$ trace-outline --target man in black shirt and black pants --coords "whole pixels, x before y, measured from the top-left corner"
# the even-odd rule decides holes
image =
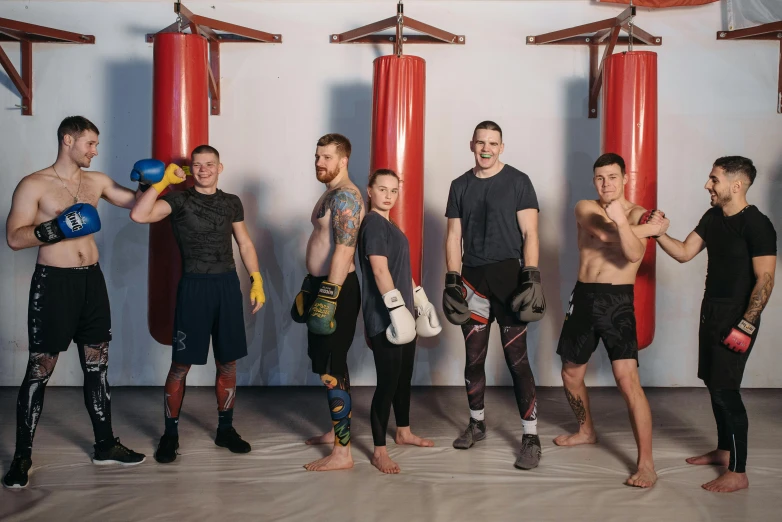
[[[446,318],[453,324],[460,325],[465,339],[466,356],[465,377],[470,413],[469,423],[464,433],[453,442],[456,449],[467,449],[487,436],[484,417],[485,367],[491,321],[497,320],[506,361],[511,373],[516,399],[524,430],[520,455],[514,465],[521,469],[532,469],[538,465],[542,452],[537,430],[537,418],[535,382],[529,362],[526,339],[527,323],[541,319],[545,309],[539,274],[538,202],[529,176],[498,160],[504,148],[501,129],[495,122],[485,121],[476,126],[470,146],[475,158],[475,166],[452,182],[446,210],[447,224],[446,255],[447,270],[443,306]]]
[[[172,191],[158,197],[171,184],[177,184],[185,181],[185,172],[174,164],[169,165],[161,179],[139,199],[131,212],[131,218],[138,223],[158,222],[168,216],[182,256],[183,274],[178,286],[172,344],[172,364],[167,377],[164,394],[165,416],[165,430],[154,457],[160,463],[169,463],[176,459],[178,444],[178,419],[184,396],[186,377],[191,365],[206,365],[211,336],[216,366],[215,388],[218,408],[218,425],[215,444],[236,453],[247,453],[252,449],[232,427],[234,403],[236,395],[236,361],[248,354],[244,327],[243,300],[233,255],[232,237],[236,239],[242,260],[251,278],[250,304],[254,315],[265,301],[256,251],[244,223],[243,205],[238,197],[217,189],[218,178],[223,168],[218,151],[209,145],[201,145],[191,153],[194,186],[182,191]],[[148,171],[141,173],[142,181],[153,173]]]
[[[703,380],[710,392],[718,433],[718,448],[704,455],[686,459],[688,463],[697,465],[714,464],[728,467],[727,471],[717,479],[703,485],[706,490],[717,492],[730,492],[746,488],[749,484],[745,471],[747,453],[748,417],[739,390],[745,366],[760,327],[760,317],[773,289],[777,250],[775,229],[769,219],[754,206],[747,203],[746,195],[756,176],[756,169],[751,160],[738,156],[719,158],[714,164],[705,187],[711,196],[711,209],[706,212],[693,232],[682,242],[665,235],[657,239],[664,251],[681,263],[691,260],[706,247],[708,254],[708,263],[705,292],[700,315],[698,377]],[[660,216],[651,221],[668,219]]]

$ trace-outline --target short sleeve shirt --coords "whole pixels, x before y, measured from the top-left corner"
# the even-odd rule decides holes
[[[446,218],[459,218],[461,222],[464,253],[462,263],[467,266],[476,267],[511,259],[523,259],[523,240],[517,219],[517,212],[526,209],[539,209],[536,193],[529,177],[524,173],[506,164],[500,172],[490,178],[479,178],[470,170],[452,181],[446,211]]]
[[[233,257],[232,232],[232,223],[244,221],[243,207],[239,198],[235,195],[226,193],[218,189],[215,194],[201,194],[192,187],[182,191],[172,191],[161,198],[171,206],[170,222],[182,257],[184,273],[222,273],[235,270],[235,263]]]

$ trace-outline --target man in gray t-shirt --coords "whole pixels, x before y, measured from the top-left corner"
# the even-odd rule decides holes
[[[532,183],[527,175],[500,161],[498,156],[503,152],[502,131],[495,122],[485,121],[476,126],[470,146],[475,158],[475,166],[452,182],[447,205],[446,273],[446,289],[444,295],[444,310],[450,322],[461,325],[465,341],[466,356],[465,377],[470,413],[468,428],[453,444],[456,449],[468,449],[476,442],[485,439],[484,398],[486,381],[484,368],[488,347],[491,322],[496,319],[499,325],[505,357],[513,379],[515,394],[524,429],[520,456],[514,465],[521,469],[531,469],[539,465],[541,446],[538,436],[535,383],[527,354],[526,336],[527,326],[511,308],[511,299],[524,285],[539,284],[538,202]],[[449,309],[449,303],[458,302],[459,312]]]

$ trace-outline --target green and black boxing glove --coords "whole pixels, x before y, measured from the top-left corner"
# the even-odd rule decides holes
[[[295,298],[290,311],[293,321],[300,323],[306,323],[309,311],[316,298],[317,286],[317,279],[308,274],[303,281],[300,291]]]
[[[336,329],[336,321],[334,317],[336,312],[337,304],[337,300],[342,286],[327,281],[323,281],[320,286],[317,297],[311,307],[307,319],[307,326],[310,332],[319,335],[331,335]]]

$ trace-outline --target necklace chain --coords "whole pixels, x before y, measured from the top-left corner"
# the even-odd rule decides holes
[[[78,201],[78,197],[80,190],[82,180],[83,176],[80,168],[79,183],[77,189],[76,196],[70,191],[65,183],[59,175],[55,168],[52,164],[52,168],[56,175],[61,182],[63,186],[72,198],[75,205]]]

